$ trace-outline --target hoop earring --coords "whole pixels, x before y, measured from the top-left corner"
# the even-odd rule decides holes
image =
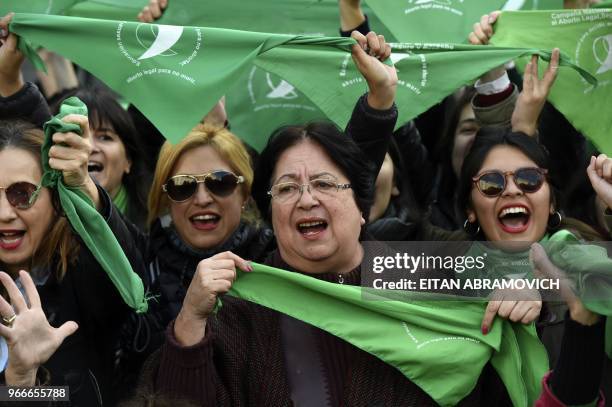
[[[559,211],[555,211],[549,218],[547,224],[547,225],[549,229],[556,229],[560,227],[563,219],[562,215]]]
[[[477,221],[473,223],[472,223],[468,221],[470,220],[466,219],[463,226],[464,231],[469,235],[473,237],[474,237],[480,233],[481,229],[479,224]],[[476,225],[476,229],[474,232],[474,225]]]

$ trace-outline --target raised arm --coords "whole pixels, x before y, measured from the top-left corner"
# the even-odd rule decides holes
[[[355,30],[351,35],[359,43],[353,46],[352,54],[354,62],[366,81],[368,88],[368,93],[359,99],[345,131],[349,137],[352,137],[362,150],[371,160],[375,164],[377,175],[384,160],[397,118],[397,109],[394,104],[398,78],[394,67],[382,63],[390,56],[391,50],[383,36],[370,32],[365,36]]]

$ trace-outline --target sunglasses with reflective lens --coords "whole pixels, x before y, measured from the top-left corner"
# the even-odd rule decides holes
[[[34,204],[39,194],[42,185],[35,185],[28,182],[16,182],[7,187],[0,187],[0,190],[5,190],[6,198],[10,205],[18,209],[28,209]]]
[[[473,182],[484,196],[491,197],[499,196],[506,189],[506,180],[508,175],[512,175],[515,184],[519,189],[525,193],[533,193],[538,191],[542,186],[546,178],[547,170],[536,167],[519,168],[514,171],[509,171],[505,172],[494,170],[485,172],[472,178]]]
[[[162,186],[162,190],[167,193],[168,197],[175,202],[182,202],[187,200],[195,194],[199,183],[204,183],[207,189],[210,193],[219,197],[226,197],[233,193],[237,185],[244,182],[244,177],[236,175],[228,171],[218,170],[200,175],[177,175],[172,177]]]

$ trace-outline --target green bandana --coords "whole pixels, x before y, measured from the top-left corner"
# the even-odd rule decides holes
[[[575,284],[575,292],[588,310],[601,315],[608,316],[606,327],[606,352],[612,359],[612,317],[612,283],[612,260],[608,256],[605,247],[582,243],[574,234],[566,230],[561,230],[550,236],[546,235],[539,243],[543,246],[551,262],[564,272]],[[485,247],[477,241],[470,249],[470,256],[477,256],[481,253],[486,252],[487,258],[487,266],[482,275],[466,275],[458,274],[459,278],[480,278],[484,277],[492,279],[509,278],[533,278],[532,267],[529,260],[529,251],[517,253],[508,253],[489,247]],[[486,296],[487,292],[481,295]]]
[[[125,214],[127,210],[129,201],[128,200],[127,190],[123,184],[121,184],[116,194],[112,199],[112,201],[116,208],[123,214]]]
[[[502,379],[515,406],[532,406],[541,391],[540,380],[549,367],[546,353],[536,334],[534,326],[527,326],[497,319],[488,335],[482,335],[480,328],[486,304],[482,302],[424,301],[371,301],[362,299],[361,287],[334,284],[303,275],[253,263],[254,272],[240,273],[229,294],[281,312],[327,331],[370,353],[396,368],[443,406],[455,405],[473,390],[484,366],[490,360]]]
[[[355,42],[351,39],[267,34],[207,28],[154,25],[55,16],[16,14],[9,28],[22,37],[60,54],[85,68],[139,108],[172,143],[183,137],[239,78],[249,72],[253,63],[281,77],[303,92],[325,115],[341,127],[345,127],[356,101],[368,87],[352,62],[349,50]],[[547,59],[550,53],[528,48],[505,48],[444,44],[397,44],[392,58],[399,72],[397,103],[401,108],[398,123],[405,122],[439,101],[459,87],[469,83],[483,73],[511,59],[536,53]],[[594,80],[591,76],[563,59],[561,64],[574,66],[587,80]],[[251,141],[248,134],[241,134],[247,142]],[[21,48],[27,48],[25,42],[20,42]]]
[[[550,102],[580,131],[592,141],[603,153],[612,154],[612,139],[609,132],[612,127],[612,116],[609,112],[612,108],[612,10],[602,9],[578,9],[561,11],[505,12],[498,18],[491,44],[498,46],[528,46],[549,49],[556,47],[574,58],[576,63],[593,74],[598,82],[597,86],[567,71],[561,70],[549,97]],[[525,63],[520,61],[518,68],[523,70]]]
[[[396,0],[366,0],[368,4],[399,42],[440,42],[463,43],[467,42],[468,35],[473,29],[473,24],[479,21],[483,15],[502,8],[517,9],[548,9],[563,8],[563,0],[536,0],[530,1],[518,0]]]
[[[53,144],[52,137],[55,132],[73,132],[82,135],[80,127],[76,124],[62,122],[62,118],[70,114],[87,115],[87,108],[77,97],[71,97],[62,103],[59,114],[44,124],[45,139],[42,149],[42,163],[43,169],[42,186],[57,189],[62,208],[70,224],[105,271],[121,295],[125,303],[140,313],[147,311],[147,303],[144,297],[144,290],[142,281],[133,271],[129,262],[112,232],[105,221],[96,209],[90,198],[78,188],[72,188],[65,185],[62,176],[62,172],[51,168],[48,163],[49,159],[49,150]]]

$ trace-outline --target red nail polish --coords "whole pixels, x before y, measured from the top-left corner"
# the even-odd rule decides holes
[[[487,335],[488,333],[488,329],[487,327],[483,325],[481,328],[482,333],[483,335]]]

